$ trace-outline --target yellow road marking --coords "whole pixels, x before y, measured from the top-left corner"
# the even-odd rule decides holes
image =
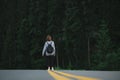
[[[48,70],[48,73],[56,80],[70,80],[70,79],[59,75],[52,71]]]
[[[99,80],[99,79],[87,77],[82,76],[78,76],[66,73],[57,71],[53,71],[57,73],[65,76],[74,78],[80,80]],[[63,80],[62,78],[61,80]]]

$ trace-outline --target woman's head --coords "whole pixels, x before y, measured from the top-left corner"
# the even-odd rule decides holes
[[[51,35],[47,35],[46,39],[47,41],[51,41],[52,39]]]

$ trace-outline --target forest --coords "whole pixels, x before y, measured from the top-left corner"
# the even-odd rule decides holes
[[[0,69],[46,69],[46,61],[45,57],[42,57],[42,50],[48,34],[52,35],[56,48],[55,65],[56,69],[60,69],[83,70],[120,70],[120,14],[120,0],[0,0]]]

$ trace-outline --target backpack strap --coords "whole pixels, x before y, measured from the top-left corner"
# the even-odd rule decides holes
[[[49,44],[52,45],[52,42]],[[47,44],[49,45],[48,41]]]

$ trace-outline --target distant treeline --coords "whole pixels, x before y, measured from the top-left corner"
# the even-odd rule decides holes
[[[104,70],[120,70],[120,0],[11,0],[1,0],[0,3],[0,69],[45,69],[46,67],[46,61],[45,57],[42,57],[41,54],[45,40],[47,34],[48,34],[52,35],[54,42],[55,40],[56,48],[56,58],[55,63],[57,68],[64,69],[81,69]]]

